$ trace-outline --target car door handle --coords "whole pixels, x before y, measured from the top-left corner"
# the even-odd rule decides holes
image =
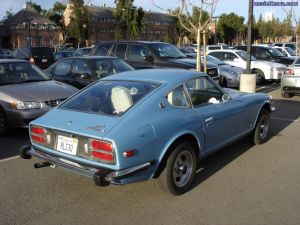
[[[213,117],[209,117],[205,119],[205,123],[207,124],[212,122],[213,121]]]

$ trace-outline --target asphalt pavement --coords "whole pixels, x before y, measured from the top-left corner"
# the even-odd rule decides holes
[[[300,219],[300,131],[300,96],[289,99],[281,99],[278,85],[270,85],[259,90],[269,92],[274,98],[276,110],[271,116],[271,138],[267,143],[257,146],[251,145],[246,138],[229,146],[199,163],[196,177],[193,188],[188,192],[178,197],[171,196],[161,192],[155,180],[121,186],[96,187],[93,181],[81,176],[67,172],[59,168],[50,168],[34,169],[32,164],[38,160],[23,160],[17,157],[18,148],[28,142],[28,134],[26,130],[17,130],[9,137],[0,137],[0,225],[28,225],[55,224],[90,225],[98,224],[105,225],[130,224],[144,225],[142,224],[181,225],[190,224],[203,225],[300,225]]]

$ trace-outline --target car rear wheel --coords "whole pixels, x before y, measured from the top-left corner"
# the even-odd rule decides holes
[[[253,135],[253,140],[254,144],[261,144],[265,143],[268,139],[269,135],[270,123],[270,113],[265,109],[263,109],[260,114],[258,121],[257,121]]]
[[[286,92],[282,92],[281,94],[283,98],[291,98],[292,96],[290,93]]]
[[[191,144],[187,142],[183,142],[175,147],[167,160],[165,167],[158,178],[158,183],[161,189],[165,192],[170,193],[174,195],[179,195],[189,190],[194,178],[195,174],[197,161],[196,158],[195,147]]]
[[[8,133],[9,129],[9,125],[6,117],[2,109],[0,107],[0,135],[3,135]]]

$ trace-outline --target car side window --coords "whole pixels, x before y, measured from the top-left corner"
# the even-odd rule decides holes
[[[150,55],[149,49],[142,45],[132,45],[131,44],[128,58],[129,60],[140,61],[145,61],[146,57]]]
[[[234,61],[235,58],[238,58],[236,55],[230,52],[226,52],[225,54],[224,52],[224,60],[229,61]]]
[[[213,56],[222,61],[224,61],[224,53],[222,52],[213,52],[209,53],[209,55]]]
[[[51,73],[56,76],[64,76],[68,75],[69,71],[70,73],[72,62],[72,60],[64,60],[60,62],[55,66],[55,67],[53,71]]]
[[[179,86],[167,95],[167,99],[169,103],[173,106],[178,107],[188,108],[189,106],[189,105],[186,94],[185,93],[183,86]]]
[[[198,107],[204,105],[221,102],[223,94],[212,81],[211,81],[206,77],[200,77],[193,79],[186,82],[185,85],[188,91],[192,103],[194,107]]]
[[[115,54],[116,57],[123,59],[125,58],[126,48],[127,50],[127,44],[117,44]]]
[[[112,43],[102,43],[104,44],[100,44],[97,48],[94,53],[94,55],[98,55],[102,56],[107,55],[108,52],[112,45]]]
[[[256,50],[255,57],[260,58],[270,58],[271,56],[267,51],[266,49],[261,48],[257,48]]]
[[[81,60],[77,60],[79,59],[75,60],[74,61],[72,67],[72,74],[76,75],[74,76],[81,75],[91,75],[91,72],[86,62],[87,61]]]

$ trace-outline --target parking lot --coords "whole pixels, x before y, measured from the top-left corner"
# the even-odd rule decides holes
[[[254,146],[244,139],[222,150],[199,163],[197,174],[192,190],[178,197],[167,195],[160,191],[155,180],[123,186],[96,187],[93,181],[81,176],[67,172],[58,168],[45,168],[37,170],[33,168],[33,160],[23,160],[18,157],[18,148],[29,142],[26,130],[17,130],[11,135],[7,137],[0,137],[0,225],[35,224],[171,224],[216,224],[261,224],[274,224],[297,225],[300,220],[300,199],[299,195],[300,187],[300,153],[299,148],[300,142],[299,135],[300,97],[294,97],[290,99],[281,99],[279,84],[270,84],[266,86],[258,87],[258,91],[270,93],[274,98],[276,110],[271,116],[271,139],[265,144],[258,146]]]

